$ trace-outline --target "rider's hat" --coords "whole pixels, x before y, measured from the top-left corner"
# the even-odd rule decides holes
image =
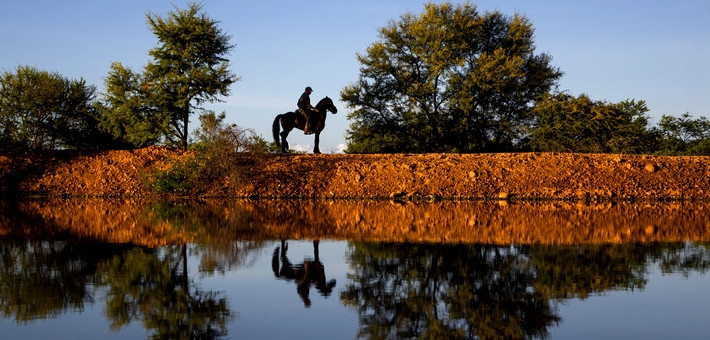
[[[313,91],[311,87],[309,86],[308,85],[305,89],[305,91],[311,91],[312,92]]]

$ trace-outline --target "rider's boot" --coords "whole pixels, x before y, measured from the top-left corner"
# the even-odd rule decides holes
[[[310,120],[311,121],[310,117],[306,116],[306,121],[304,129],[304,133],[305,135],[309,135],[314,133],[312,130],[311,124]]]

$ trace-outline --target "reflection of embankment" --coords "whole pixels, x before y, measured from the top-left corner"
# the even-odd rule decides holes
[[[256,206],[254,218],[263,224],[264,236],[285,238],[327,238],[378,241],[491,243],[502,244],[518,243],[527,244],[537,243],[558,244],[674,241],[710,241],[710,204],[623,204],[581,205],[566,203],[531,203],[501,204],[494,202],[446,202],[411,204],[402,204],[385,201],[350,201],[333,203],[318,201],[280,201],[271,203],[266,202],[248,203]]]
[[[153,247],[169,244],[180,244],[191,240],[189,235],[173,228],[171,224],[154,219],[151,212],[144,210],[146,203],[132,200],[74,199],[68,200],[53,199],[34,201],[30,200],[18,202],[0,201],[0,236],[33,237],[61,239],[65,238],[116,243],[128,243]]]
[[[398,203],[387,201],[262,200],[256,201],[144,202],[116,200],[74,200],[39,201],[0,205],[0,235],[15,235],[30,234],[36,229],[38,233],[57,235],[68,234],[109,242],[130,243],[152,246],[187,242],[212,243],[235,240],[308,239],[339,239],[372,241],[519,244],[564,244],[589,243],[710,241],[710,205],[706,203],[629,203],[588,205],[559,202],[523,202],[512,204],[483,201],[416,203]]]

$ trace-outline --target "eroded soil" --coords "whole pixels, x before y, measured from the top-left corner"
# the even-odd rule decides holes
[[[268,155],[256,160],[247,156],[233,161],[256,165],[236,177],[226,178],[208,191],[207,196],[220,197],[278,198],[381,199],[552,199],[597,201],[626,200],[710,200],[710,157],[680,157],[623,155],[537,153],[507,153],[503,154],[386,154],[363,155],[331,154]],[[92,197],[144,197],[152,194],[140,179],[153,168],[164,168],[171,160],[194,155],[158,147],[128,151],[59,151],[48,153],[0,154],[0,191],[5,195]]]

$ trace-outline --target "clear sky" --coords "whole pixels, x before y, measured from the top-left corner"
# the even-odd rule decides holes
[[[680,116],[688,111],[694,118],[710,115],[710,0],[605,0],[553,1],[508,0],[504,1],[473,1],[481,12],[497,10],[509,15],[516,13],[525,15],[534,25],[537,53],[545,52],[553,57],[552,63],[564,72],[559,88],[575,96],[584,93],[594,100],[617,102],[628,99],[645,100],[650,110],[648,114],[654,126],[662,115]],[[359,79],[359,66],[355,53],[364,53],[367,46],[378,40],[378,29],[407,12],[422,13],[423,1],[384,0],[339,1],[207,0],[202,2],[208,17],[217,20],[236,46],[230,57],[231,70],[242,79],[231,87],[231,93],[224,102],[207,106],[217,112],[226,111],[228,122],[251,129],[271,142],[271,124],[277,114],[295,110],[298,97],[306,86],[313,86],[312,103],[326,96],[333,98],[339,111],[336,115],[329,114],[326,127],[321,136],[321,151],[335,152],[344,146],[349,110],[340,100],[341,88]],[[73,79],[83,78],[101,92],[111,63],[117,60],[138,72],[148,63],[148,50],[158,44],[146,22],[146,12],[164,16],[176,7],[186,8],[187,1],[171,0],[64,0],[31,0],[15,1],[3,0],[0,12],[0,71],[14,71],[18,65],[28,65]],[[306,136],[298,129],[289,138],[292,148],[312,150],[313,136]],[[191,121],[194,127],[198,123],[195,116]]]

